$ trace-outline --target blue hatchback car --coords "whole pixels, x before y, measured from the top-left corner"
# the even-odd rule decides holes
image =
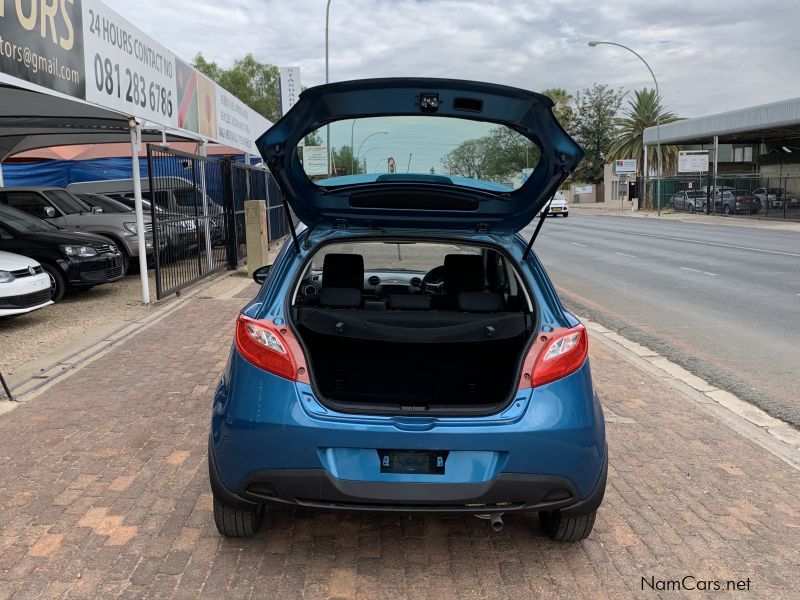
[[[488,518],[500,530],[504,513],[535,511],[547,537],[572,542],[588,537],[604,495],[608,460],[603,413],[590,377],[587,330],[561,304],[543,268],[520,231],[533,220],[584,155],[552,115],[552,101],[537,93],[498,85],[443,79],[377,79],[336,83],[304,90],[295,106],[256,142],[291,208],[302,223],[284,245],[273,264],[255,273],[264,286],[238,317],[233,346],[213,402],[209,463],[216,526],[226,536],[255,534],[268,507],[284,505],[348,511],[469,513]]]

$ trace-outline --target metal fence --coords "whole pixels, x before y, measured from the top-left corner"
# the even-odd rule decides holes
[[[246,232],[244,216],[244,201],[249,200],[267,200],[269,224],[269,241],[276,244],[288,231],[281,196],[272,182],[273,178],[266,170],[227,159],[215,159],[150,144],[148,148],[148,180],[142,192],[143,198],[149,200],[154,232],[156,297],[160,299],[172,294],[213,273],[225,268],[235,268],[246,260]]]
[[[736,215],[757,218],[800,220],[800,174],[796,173],[769,175],[759,174],[725,175],[721,174],[715,179],[706,175],[682,175],[661,178],[661,208],[698,213]],[[654,199],[657,188],[656,180],[651,178],[648,188]],[[652,207],[657,206],[653,199]]]

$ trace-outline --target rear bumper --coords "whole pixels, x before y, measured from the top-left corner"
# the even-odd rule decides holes
[[[607,460],[604,422],[600,403],[594,398],[588,362],[574,374],[533,390],[520,390],[515,401],[499,414],[475,417],[447,417],[359,415],[337,413],[319,404],[309,386],[273,376],[249,364],[234,351],[214,399],[208,462],[215,494],[232,504],[278,503],[346,510],[452,512],[472,513],[562,509],[590,512],[602,501]],[[447,450],[444,474],[382,473],[378,448],[416,451]]]
[[[587,498],[579,499],[577,491],[567,477],[509,473],[501,473],[491,481],[480,483],[460,483],[452,484],[356,481],[336,478],[324,469],[290,469],[260,470],[251,473],[237,492],[229,490],[220,479],[212,443],[209,437],[208,459],[210,482],[214,495],[229,505],[251,510],[261,504],[291,505],[312,508],[358,512],[378,512],[485,513],[560,510],[567,515],[575,516],[592,512],[601,505],[606,487],[608,457],[605,451],[600,477]]]

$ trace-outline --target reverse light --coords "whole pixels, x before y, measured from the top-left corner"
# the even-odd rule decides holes
[[[301,348],[291,331],[285,326],[279,326],[271,322],[256,320],[241,314],[237,320],[235,340],[236,348],[248,362],[268,372],[290,380],[310,383],[305,358]]]
[[[546,384],[571,374],[581,368],[588,355],[588,337],[584,326],[580,324],[572,328],[559,328],[549,333],[539,333],[537,339],[531,347],[526,357],[518,388],[522,389]]]

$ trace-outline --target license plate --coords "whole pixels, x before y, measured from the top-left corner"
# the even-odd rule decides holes
[[[448,451],[418,451],[378,450],[381,473],[431,474],[444,475]]]
[[[559,207],[553,207],[552,209],[551,207],[551,212],[558,212],[562,209]]]

